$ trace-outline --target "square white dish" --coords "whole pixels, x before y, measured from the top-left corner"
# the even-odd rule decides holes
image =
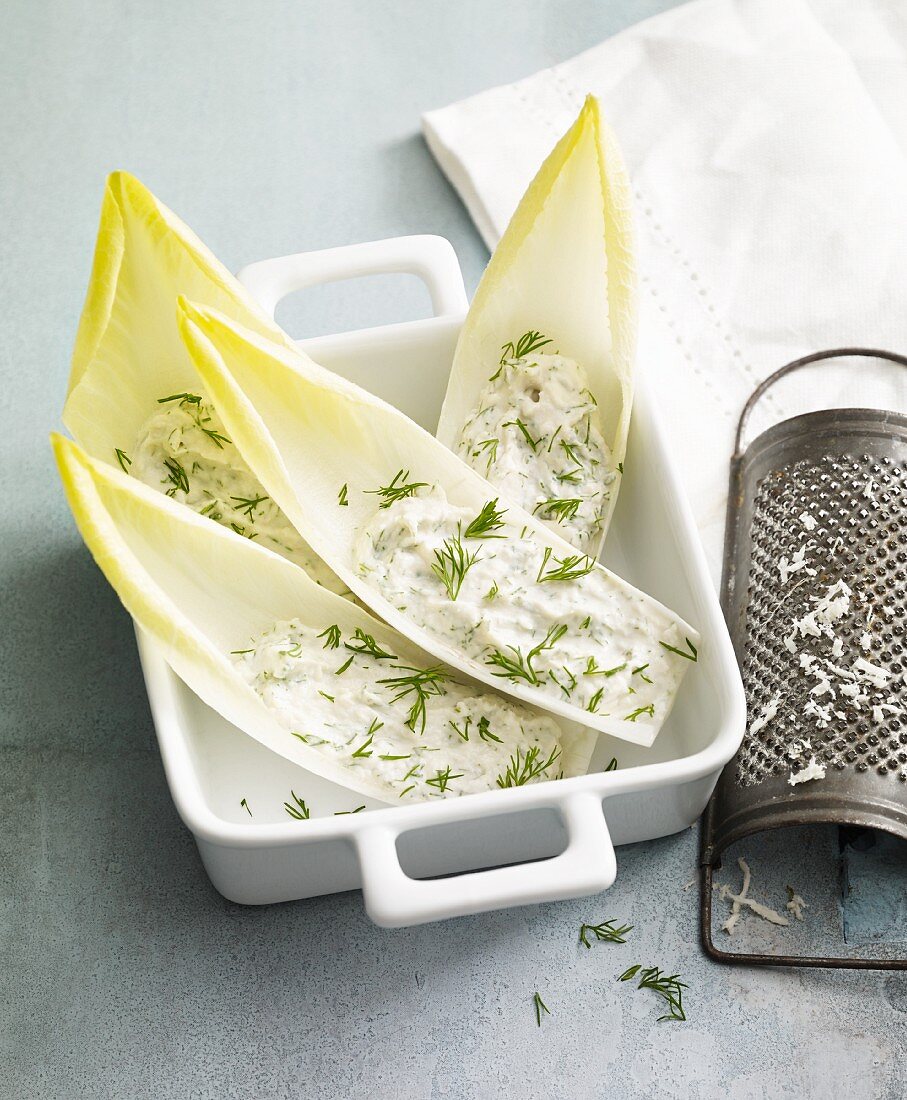
[[[601,737],[587,776],[406,807],[384,807],[319,778],[263,748],[202,703],[171,671],[151,640],[139,634],[139,651],[169,787],[180,815],[195,838],[214,887],[234,902],[262,905],[361,887],[369,916],[381,925],[400,926],[490,909],[594,893],[608,888],[617,874],[613,846],[671,834],[696,822],[722,769],[738,747],[744,731],[745,703],[736,661],[686,500],[676,480],[645,384],[638,384],[622,486],[603,561],[626,579],[671,607],[702,632],[699,662],[688,672],[673,710],[651,749]],[[300,342],[311,358],[390,401],[432,432],[435,428],[459,331],[467,305],[458,263],[449,242],[437,237],[409,237],[263,261],[244,270],[239,276],[270,312],[285,294],[320,283],[378,273],[405,272],[422,277],[430,290],[435,317]],[[312,809],[309,820],[292,819],[284,808],[294,792]],[[602,771],[615,756],[618,770]]]

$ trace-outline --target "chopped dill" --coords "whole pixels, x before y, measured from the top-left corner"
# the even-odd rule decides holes
[[[693,662],[698,661],[698,651],[689,638],[685,638],[686,645],[689,647],[689,653],[662,641],[658,643],[666,650]]]
[[[634,926],[626,925],[615,927],[615,921],[612,919],[597,925],[582,924],[580,930],[580,941],[587,949],[592,947],[588,937],[591,933],[598,942],[607,942],[621,944],[626,942],[626,935]]]
[[[335,702],[335,697],[319,689],[318,694],[320,695],[329,701],[333,703]]]
[[[231,651],[231,655],[243,655],[254,652],[254,646],[253,648]]]
[[[466,575],[470,568],[479,560],[480,550],[470,554],[463,546],[458,526],[458,535],[444,539],[443,547],[434,551],[435,561],[431,566],[432,570],[443,585],[451,601],[456,601]]]
[[[250,817],[253,817],[252,812],[249,806],[246,798],[243,798],[240,802],[241,807],[245,808]]]
[[[189,492],[189,482],[185,469],[176,458],[166,458],[163,463],[168,472],[168,476],[165,482],[169,481],[171,486],[166,495],[173,497],[177,490],[181,490],[187,493]]]
[[[647,663],[632,669],[631,675],[639,675],[642,680],[651,685],[654,681],[646,675],[645,670],[649,667],[649,663]]]
[[[345,811],[339,811],[335,812],[334,816],[339,816],[351,814],[355,814],[365,810],[365,803],[351,810]]]
[[[580,625],[579,629],[588,629],[591,623],[591,616],[587,616]]]
[[[546,1006],[539,993],[535,992],[533,996],[533,1003],[538,1027],[541,1027],[542,1017],[542,1013],[551,1014],[550,1009]]]
[[[409,754],[381,754],[378,758],[384,761],[396,761],[411,758],[412,754],[408,753]]]
[[[593,714],[597,713],[603,694],[604,690],[603,688],[599,688],[590,699],[585,709],[589,712]]]
[[[341,640],[341,632],[338,624],[332,624],[316,636],[319,638],[326,638],[322,649],[335,649],[339,647]]]
[[[355,657],[351,656],[336,670],[335,675],[342,675],[346,672],[353,662],[354,658]]]
[[[310,811],[305,801],[298,796],[291,790],[292,803],[288,802],[284,802],[284,807],[287,814],[291,817],[297,820],[308,820],[310,817]]]
[[[483,598],[487,600],[492,600],[496,598],[499,594],[499,590],[497,582],[493,582],[491,586],[488,591]]]
[[[539,444],[543,438],[542,436],[534,440],[524,422],[517,417],[515,420],[503,423],[502,427],[514,426],[519,430],[534,453],[536,452]]]
[[[348,506],[348,484],[344,483],[339,491],[338,498],[338,506]]]
[[[617,469],[620,474],[623,475],[624,471],[624,466],[622,462],[617,463]]]
[[[609,772],[616,771],[618,767],[618,761],[616,757],[612,757],[607,766],[603,770],[605,773]]]
[[[128,467],[132,465],[132,461],[124,450],[120,448],[115,448],[115,451],[118,462],[124,473],[129,473]]]
[[[404,797],[407,793],[415,788],[416,784],[411,784],[401,791],[398,798]]]
[[[372,751],[370,747],[373,742],[375,733],[383,727],[383,723],[376,718],[372,722],[366,735],[366,740],[352,754],[352,758],[367,758],[372,756]]]
[[[466,539],[501,538],[506,536],[493,533],[505,526],[501,518],[506,514],[506,509],[497,510],[498,498],[487,502],[479,513],[467,526],[462,535]]]
[[[409,472],[401,469],[394,476],[389,485],[372,491],[365,491],[370,495],[377,495],[381,498],[380,509],[387,509],[400,500],[413,496],[418,489],[428,486],[428,483],[420,482],[408,483]]]
[[[644,715],[654,718],[655,714],[654,704],[647,704],[649,705],[639,707],[626,716],[624,720],[634,722],[640,717]]]
[[[540,750],[538,745],[534,745],[523,753],[519,747],[510,758],[508,766],[503,775],[496,776],[496,783],[499,788],[511,788],[524,785],[536,779],[549,769],[553,765],[560,755],[561,751],[560,747],[556,746],[545,761],[540,758]]]

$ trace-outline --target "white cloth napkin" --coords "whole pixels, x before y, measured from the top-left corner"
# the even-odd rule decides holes
[[[641,282],[639,364],[654,388],[717,582],[720,570],[728,464],[736,420],[747,395],[769,372],[804,353],[844,345],[869,345],[907,353],[907,8],[893,0],[699,0],[648,20],[561,65],[426,115],[422,121],[429,146],[465,202],[486,242],[493,248],[533,173],[578,112],[586,92],[596,93],[623,146],[633,184]],[[757,430],[778,419],[825,405],[883,406],[907,412],[907,369],[859,366],[850,359],[842,369],[809,368],[764,402]]]

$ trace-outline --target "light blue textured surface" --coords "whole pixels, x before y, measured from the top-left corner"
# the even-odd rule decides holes
[[[6,491],[0,556],[4,627],[0,635],[0,1095],[12,1097],[585,1097],[902,1097],[907,1019],[907,977],[730,970],[705,962],[698,947],[693,878],[697,838],[691,833],[619,852],[619,882],[608,896],[387,933],[369,925],[356,894],[252,911],[226,903],[213,892],[168,797],[153,739],[129,622],[79,542],[54,476],[46,436],[57,420],[89,267],[104,174],[116,166],[135,171],[234,269],[258,257],[412,232],[440,233],[454,241],[472,289],[486,258],[481,242],[417,134],[419,112],[567,57],[668,4],[665,0],[515,0],[457,3],[132,2],[7,0],[0,15],[0,194],[6,222],[0,244],[2,315],[0,410]],[[400,279],[326,289],[290,305],[282,319],[299,336],[415,316],[427,307],[420,289]],[[614,979],[636,960],[678,970],[689,983],[687,1024],[656,1024],[657,1004]],[[577,947],[578,923],[609,916],[636,925],[627,946]],[[538,1030],[530,1003],[538,989],[553,1012]]]

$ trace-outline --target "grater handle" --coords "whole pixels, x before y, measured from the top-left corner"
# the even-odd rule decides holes
[[[857,347],[845,347],[818,352],[802,357],[783,366],[767,377],[753,392],[744,406],[738,424],[734,447],[734,459],[739,458],[742,452],[742,440],[752,412],[755,406],[770,388],[782,378],[804,367],[820,361],[837,358],[858,357],[886,360],[907,367],[907,356],[883,350]]]
[[[264,310],[272,317],[280,301],[290,293],[318,285],[372,275],[401,273],[413,275],[421,279],[429,291],[434,316],[463,316],[468,306],[462,275],[454,249],[448,240],[436,235],[412,235],[272,258],[247,265],[238,274],[238,279],[255,297]]]
[[[402,927],[508,907],[589,895],[609,889],[616,877],[616,857],[599,796],[585,790],[552,801],[550,792],[540,792],[535,800],[521,802],[520,811],[535,805],[555,808],[562,814],[568,835],[567,847],[558,856],[433,879],[414,879],[401,866],[396,845],[397,837],[410,830],[386,824],[363,825],[354,836],[362,873],[362,887],[366,911],[376,924],[387,927]],[[464,799],[461,817],[478,816]]]

